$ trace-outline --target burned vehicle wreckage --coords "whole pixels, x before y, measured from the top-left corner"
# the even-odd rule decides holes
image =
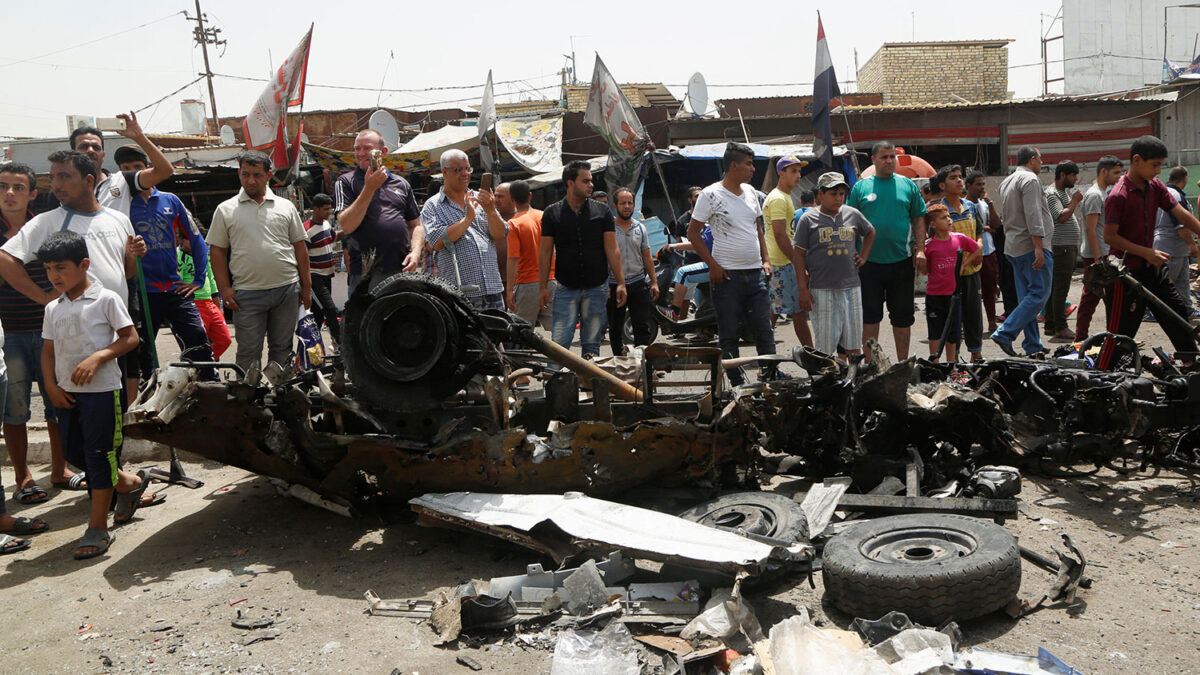
[[[435,277],[398,273],[367,289],[364,282],[346,305],[342,352],[284,382],[268,383],[255,374],[221,382],[197,381],[195,363],[161,369],[126,415],[125,433],[308,488],[347,507],[398,506],[426,492],[584,493],[603,497],[641,486],[757,487],[757,473],[765,464],[778,471],[815,477],[849,475],[863,492],[919,459],[921,493],[955,497],[976,488],[969,479],[986,457],[1067,466],[1155,461],[1195,467],[1200,434],[1200,374],[1183,374],[1165,358],[1151,361],[1131,351],[1126,369],[1106,373],[1089,367],[1085,347],[1070,358],[1008,359],[956,366],[914,359],[887,367],[879,349],[872,360],[847,364],[803,347],[787,355],[722,361],[719,348],[651,345],[638,357],[614,357],[609,365],[582,359],[548,340],[520,319],[501,311],[476,311],[454,287]],[[762,369],[764,382],[727,389],[723,370],[741,366]],[[783,362],[794,363],[808,375],[786,379],[772,377]],[[544,388],[526,391],[513,384],[525,375],[543,378]]]

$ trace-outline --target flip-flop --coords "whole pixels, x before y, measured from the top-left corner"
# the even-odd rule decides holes
[[[96,528],[89,528],[85,529],[85,534],[77,543],[76,548],[89,547],[95,547],[97,551],[82,554],[78,553],[73,553],[73,557],[77,560],[92,558],[104,554],[115,540],[115,534]]]
[[[67,481],[52,482],[52,487],[58,488],[64,490],[83,491],[88,489],[86,485],[80,485],[88,480],[85,472],[74,473]]]
[[[23,535],[38,534],[44,532],[49,529],[47,523],[39,519],[32,519],[25,517],[14,517],[14,525],[8,530],[1,533],[0,534]]]
[[[138,508],[145,508],[159,505],[165,502],[167,495],[161,491],[143,495],[142,499],[139,502]]]
[[[14,499],[21,504],[34,504],[46,501],[49,497],[46,491],[36,484],[21,488],[14,494]]]
[[[141,480],[140,486],[129,492],[117,494],[114,512],[114,523],[121,524],[129,522],[138,508],[143,494],[150,483],[149,474],[146,470],[139,470],[137,475]]]
[[[0,555],[10,554],[22,551],[28,549],[31,545],[30,540],[17,538],[7,534],[4,534],[0,536]]]

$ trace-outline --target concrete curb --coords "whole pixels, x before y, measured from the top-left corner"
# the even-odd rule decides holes
[[[124,444],[121,458],[126,462],[143,462],[169,459],[169,446],[140,439],[132,439],[126,438]],[[50,454],[50,445],[47,430],[44,424],[28,424],[28,450],[27,461],[31,464],[49,464],[51,459]],[[3,464],[8,464],[7,446],[4,451],[0,454]]]

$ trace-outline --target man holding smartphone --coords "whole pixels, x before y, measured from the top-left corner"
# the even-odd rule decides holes
[[[415,196],[410,185],[403,177],[392,173],[385,167],[372,165],[372,150],[385,155],[388,150],[380,133],[369,129],[358,133],[353,146],[357,168],[338,177],[334,187],[334,209],[341,231],[354,242],[366,261],[373,254],[369,285],[373,286],[391,274],[402,271],[415,271],[420,261],[424,242],[424,232]]]
[[[95,195],[100,205],[116,210],[128,217],[132,198],[138,193],[149,190],[173,175],[173,166],[158,147],[150,141],[141,128],[134,112],[116,116],[114,124],[111,120],[101,120],[98,124],[101,128],[86,126],[75,129],[70,136],[71,149],[83,153],[89,157],[100,172],[100,178],[95,187]],[[139,171],[122,171],[111,173],[102,168],[106,156],[103,137],[103,131],[114,131],[124,137],[134,141],[145,153],[150,165]]]

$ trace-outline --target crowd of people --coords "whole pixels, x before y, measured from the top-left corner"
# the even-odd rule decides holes
[[[637,194],[626,188],[599,194],[588,162],[572,161],[562,171],[564,198],[537,210],[530,185],[520,179],[491,186],[489,175],[473,190],[469,156],[455,149],[440,155],[442,185],[420,205],[409,181],[371,160],[388,149],[381,134],[366,129],[354,139],[356,166],[311,200],[311,217],[304,221],[295,204],[271,190],[271,158],[252,150],[238,157],[239,192],[219,205],[203,229],[177,196],[156,188],[174,169],[130,114],[121,134],[134,142],[113,152],[119,172],[104,172],[104,134],[90,126],[75,130],[68,149],[50,155],[50,185],[59,206],[36,216],[28,207],[37,195],[37,175],[25,164],[0,164],[0,322],[5,336],[0,378],[3,435],[14,468],[15,500],[30,505],[50,498],[34,478],[26,457],[32,386],[38,384],[51,443],[51,487],[91,491],[92,515],[73,555],[81,559],[103,554],[115,538],[107,521],[126,522],[147,500],[148,474],[121,470],[120,416],[157,364],[156,329],[169,326],[184,359],[211,363],[233,344],[224,316],[232,311],[238,368],[248,377],[278,381],[293,364],[293,337],[304,307],[328,330],[335,350],[343,339],[332,280],[341,263],[349,270],[348,288],[372,287],[395,272],[426,271],[454,285],[478,310],[506,310],[549,332],[556,343],[571,349],[577,329],[583,358],[598,358],[606,327],[613,355],[626,354],[625,317],[631,317],[633,347],[651,343],[656,309],[669,321],[679,321],[706,298],[715,313],[716,337],[726,358],[738,358],[741,338],[748,334],[760,356],[776,352],[775,325],[786,316],[801,344],[852,359],[879,335],[886,311],[898,360],[910,357],[918,283],[926,275],[924,305],[930,359],[983,358],[983,340],[989,338],[1005,353],[1044,354],[1043,328],[1052,343],[1088,338],[1095,309],[1104,300],[1107,332],[1133,337],[1147,313],[1145,299],[1120,281],[1101,297],[1085,285],[1072,331],[1067,296],[1075,269],[1111,254],[1145,287],[1179,315],[1192,318],[1190,270],[1200,228],[1186,197],[1187,170],[1173,167],[1167,185],[1159,180],[1168,149],[1153,136],[1137,139],[1126,158],[1101,157],[1093,185],[1079,189],[1080,166],[1065,160],[1054,168],[1052,185],[1041,185],[1042,157],[1034,146],[1017,150],[1017,169],[1002,181],[994,204],[981,170],[945,165],[923,186],[897,172],[897,149],[885,140],[872,146],[870,174],[852,182],[835,170],[817,174],[812,189],[800,190],[805,162],[788,155],[774,164],[778,181],[768,195],[754,188],[755,151],[742,143],[727,144],[721,181],[687,189],[688,210],[671,224],[668,250],[683,255],[670,288],[660,288],[648,227],[635,216]],[[47,522],[8,515],[0,498],[0,553],[23,550]],[[1179,361],[1191,367],[1197,348],[1191,331],[1175,322],[1162,322]],[[1110,338],[1101,349],[1099,367],[1112,365],[1118,344]],[[747,375],[735,367],[727,375],[738,386]],[[216,370],[201,366],[198,377],[215,380]]]

